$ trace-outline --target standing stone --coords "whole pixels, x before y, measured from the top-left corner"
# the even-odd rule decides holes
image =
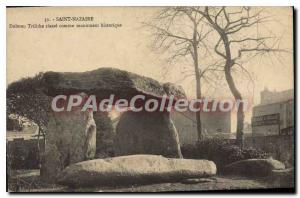
[[[111,118],[109,117],[108,112],[98,111],[94,112],[93,116],[95,121],[97,130],[96,135],[96,153],[95,158],[101,158],[110,157],[114,156],[114,152],[113,145],[114,141],[115,133],[114,127],[113,127]]]
[[[65,111],[59,113],[55,112],[50,116],[47,129],[46,140],[45,152],[43,156],[41,171],[41,175],[44,180],[50,182],[54,182],[58,173],[66,167],[66,166],[89,159],[93,159],[95,155],[96,147],[96,126],[93,117],[93,112],[89,110],[85,112],[81,112],[81,107],[74,107],[70,113]]]
[[[148,154],[163,155],[164,157],[177,158],[182,158],[177,130],[176,129],[170,117],[170,112],[135,112],[129,111],[122,114],[116,129],[115,148],[115,156],[138,154]]]

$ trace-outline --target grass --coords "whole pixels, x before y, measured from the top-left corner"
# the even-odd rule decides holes
[[[11,192],[162,192],[185,191],[198,191],[235,190],[258,189],[278,188],[287,187],[293,187],[291,186],[282,186],[284,185],[265,179],[251,179],[242,177],[224,176],[218,176],[214,177],[208,182],[192,184],[176,183],[168,183],[154,184],[144,185],[122,186],[101,187],[85,188],[80,188],[72,189],[67,187],[54,184],[50,184],[42,182],[39,175],[39,170],[15,170],[11,171],[11,175],[8,179],[8,191]]]

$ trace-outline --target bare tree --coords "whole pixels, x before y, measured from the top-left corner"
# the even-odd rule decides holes
[[[235,68],[238,67],[247,75],[251,78],[249,71],[243,65],[246,56],[249,59],[261,55],[279,52],[287,52],[279,48],[280,39],[268,36],[268,37],[261,36],[258,31],[255,31],[259,26],[264,24],[270,18],[264,14],[264,9],[245,7],[230,7],[232,8],[224,7],[190,7],[191,10],[198,13],[205,18],[205,23],[215,30],[218,37],[214,47],[214,52],[225,61],[223,67],[224,67],[225,77],[230,90],[236,100],[242,100],[243,98],[241,93],[237,86],[232,74]],[[237,112],[237,117],[236,144],[243,148],[243,135],[244,115],[243,106],[240,105]]]
[[[206,74],[219,69],[217,64],[218,60],[213,64],[208,65],[200,64],[199,58],[201,54],[205,56],[210,51],[209,48],[205,42],[206,38],[212,30],[211,28],[201,22],[204,18],[201,14],[187,7],[169,7],[163,9],[158,12],[156,17],[153,19],[152,23],[146,23],[146,26],[151,28],[153,30],[154,40],[154,49],[158,49],[164,52],[168,51],[170,55],[168,59],[169,66],[170,65],[179,59],[187,59],[192,60],[193,69],[186,71],[181,80],[185,80],[187,77],[194,76],[196,81],[196,95],[197,99],[201,99],[202,95],[201,88],[201,79],[205,78]],[[202,128],[200,111],[196,111],[196,121],[198,137],[199,142],[202,138]],[[169,68],[164,68],[167,73]],[[204,50],[203,54],[198,51]],[[187,60],[184,65],[187,66]]]

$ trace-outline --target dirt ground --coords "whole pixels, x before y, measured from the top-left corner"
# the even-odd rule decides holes
[[[40,179],[39,170],[19,170],[11,172],[11,176],[8,180],[8,191],[11,192],[154,192],[195,191],[202,191],[235,190],[239,190],[254,189],[258,190],[275,188],[280,189],[292,188],[294,186],[292,181],[282,184],[281,180],[272,179],[268,178],[256,179],[251,179],[242,177],[224,176],[217,176],[199,183],[190,184],[184,183],[171,183],[151,184],[145,185],[123,186],[119,186],[84,188],[71,189],[67,187],[44,183]]]

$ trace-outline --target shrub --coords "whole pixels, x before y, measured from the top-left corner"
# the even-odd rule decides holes
[[[219,139],[207,139],[199,142],[195,145],[184,145],[181,147],[182,153],[184,158],[201,159],[205,159],[213,161],[217,165],[218,171],[222,171],[225,166],[236,161],[254,158],[258,158],[260,159],[268,157],[267,153],[263,152],[263,151],[252,148],[246,148],[242,149],[237,146],[229,140]]]
[[[269,157],[267,153],[262,151],[263,150],[259,150],[254,148],[246,148],[242,150],[243,158],[246,159],[250,159],[254,158],[265,159]]]
[[[16,140],[7,142],[7,151],[6,155],[7,159],[7,163],[8,169],[38,169],[39,167],[39,152],[37,146],[37,141],[36,139],[28,140],[24,140],[20,139],[22,140]]]

